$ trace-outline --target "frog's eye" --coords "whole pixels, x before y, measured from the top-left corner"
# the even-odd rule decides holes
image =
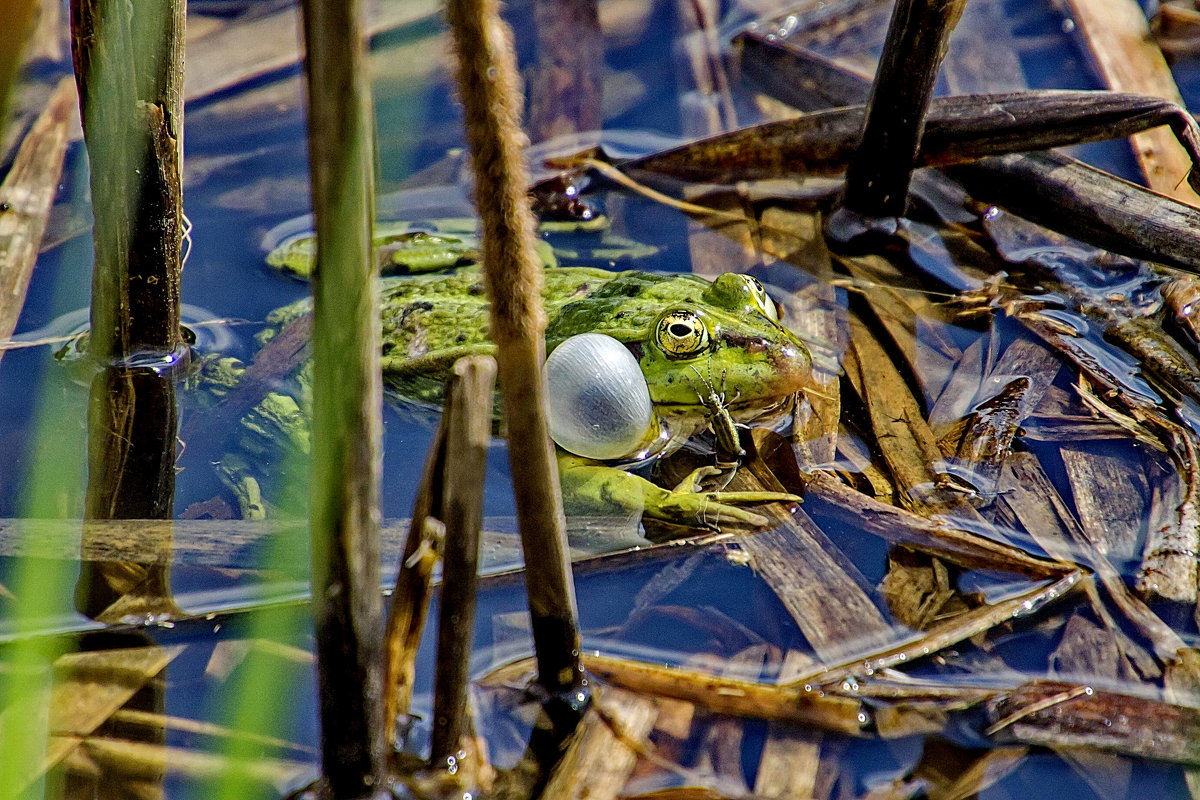
[[[774,301],[769,295],[761,282],[757,278],[747,275],[745,277],[752,297],[761,313],[769,319],[775,322],[779,322],[779,315],[778,308]]]
[[[688,311],[672,311],[661,317],[657,324],[655,334],[657,343],[667,356],[674,359],[690,358],[697,355],[706,349],[709,343],[709,333],[703,322],[696,313]]]

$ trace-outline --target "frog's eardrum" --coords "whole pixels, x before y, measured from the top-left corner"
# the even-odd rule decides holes
[[[562,448],[577,455],[596,460],[616,460],[636,454],[653,436],[654,418],[648,386],[637,361],[622,343],[607,335],[588,333],[569,337],[551,353],[546,362],[551,437]]]

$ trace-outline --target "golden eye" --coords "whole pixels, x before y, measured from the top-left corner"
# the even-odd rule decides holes
[[[657,323],[655,335],[658,344],[669,358],[678,359],[693,357],[706,349],[709,343],[709,333],[703,322],[696,313],[688,311],[672,311],[663,315]]]

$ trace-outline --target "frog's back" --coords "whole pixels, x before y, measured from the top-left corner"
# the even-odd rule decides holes
[[[495,350],[488,337],[488,303],[481,269],[471,266],[446,275],[414,276],[385,280],[381,296],[382,326],[382,352],[385,378],[392,391],[406,399],[437,404],[442,400],[442,388],[454,360],[467,355],[490,353]],[[663,283],[685,276],[663,276],[637,272],[614,273],[600,268],[567,267],[545,269],[543,299],[548,319],[547,337],[552,346],[572,334],[591,331],[609,332],[629,327],[632,317],[652,319],[664,304],[680,298]],[[647,303],[654,307],[647,313],[633,313]],[[697,293],[703,289],[704,281],[694,278]]]

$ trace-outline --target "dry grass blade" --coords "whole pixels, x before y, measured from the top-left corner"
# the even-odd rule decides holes
[[[68,126],[74,111],[76,98],[72,79],[63,79],[59,83],[47,107],[26,136],[8,173],[0,187],[0,243],[0,336],[0,340],[8,340],[14,330],[22,308],[60,176],[69,133]],[[0,100],[4,90],[0,86]]]

